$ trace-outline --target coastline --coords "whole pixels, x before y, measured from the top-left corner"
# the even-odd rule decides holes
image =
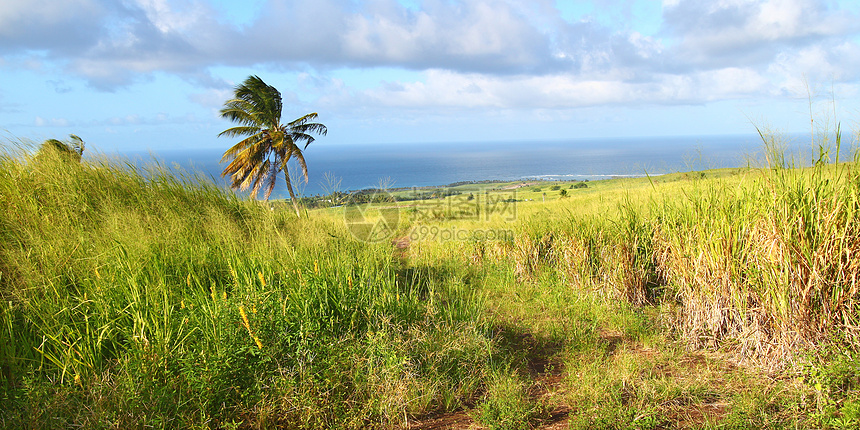
[[[598,139],[573,139],[562,141],[443,143],[423,145],[408,144],[402,145],[388,144],[345,146],[316,143],[304,152],[308,168],[309,182],[293,180],[295,191],[304,196],[328,195],[333,191],[355,191],[375,188],[380,189],[442,188],[465,183],[532,181],[592,181],[614,178],[634,178],[683,171],[742,166],[748,163],[749,155],[760,146],[757,136],[748,135],[652,138]],[[223,167],[219,162],[224,148],[127,153],[142,163],[156,159],[167,166],[178,165],[187,170],[200,172],[222,185],[226,182],[220,177]],[[271,198],[286,198],[284,181],[281,176]],[[290,170],[297,170],[296,165],[290,164]]]

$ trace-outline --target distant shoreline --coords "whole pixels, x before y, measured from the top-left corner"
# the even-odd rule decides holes
[[[683,171],[746,165],[747,156],[760,146],[753,135],[606,139],[576,139],[553,141],[503,142],[477,142],[468,144],[327,146],[321,143],[308,148],[304,153],[308,168],[309,182],[292,181],[296,191],[305,196],[327,195],[334,191],[350,192],[373,189],[435,189],[455,187],[464,184],[598,180],[616,178],[634,178]],[[165,151],[143,154],[136,161],[143,164],[155,156],[166,166],[178,165],[211,176],[219,185],[224,182],[220,175],[224,167],[219,163],[223,149],[206,149]],[[287,198],[284,178],[280,176],[272,197]],[[291,174],[298,167],[290,165]]]
[[[507,180],[497,179],[473,181],[459,181],[441,185],[434,185],[407,187],[394,187],[388,188],[370,187],[358,189],[350,189],[341,192],[348,193],[371,192],[384,190],[386,191],[397,192],[413,190],[435,190],[461,187],[471,185],[489,185],[512,184],[501,188],[507,190],[539,185],[543,183],[550,183],[557,182],[561,183],[580,182],[587,182],[603,180],[634,178],[641,178],[649,176],[660,176],[676,172],[670,172],[668,173],[659,173],[648,175],[626,175],[622,174],[614,175],[540,175],[533,177],[524,178],[517,180]],[[552,178],[562,178],[564,177],[570,177],[565,179],[549,179]],[[584,179],[571,179],[574,177],[586,178]]]

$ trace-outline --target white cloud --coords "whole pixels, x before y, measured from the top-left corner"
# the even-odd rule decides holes
[[[389,84],[354,94],[345,95],[339,104],[355,103],[392,108],[425,109],[429,108],[486,109],[565,109],[603,105],[641,106],[655,104],[698,103],[702,101],[749,97],[768,90],[769,81],[753,69],[727,68],[711,71],[698,72],[688,75],[659,74],[650,82],[629,82],[619,79],[585,79],[567,74],[558,74],[535,76],[524,75],[507,77],[482,74],[462,74],[441,70],[428,71],[424,81]]]
[[[847,92],[851,86],[857,87],[857,81],[860,77],[860,45],[853,42],[844,42],[835,46],[815,45],[800,50],[781,53],[766,70],[776,83],[777,87],[776,94],[786,94],[798,97],[806,97],[806,88],[809,83],[844,83],[850,87],[843,87]]]
[[[662,53],[663,49],[662,44],[650,36],[646,36],[634,31],[629,35],[627,39],[632,46],[636,48],[638,56],[644,59],[652,58]]]
[[[696,95],[698,99],[707,100],[717,100],[729,98],[742,98],[761,94],[766,91],[769,85],[769,81],[756,71],[749,69],[731,67],[728,68],[710,71],[697,74],[697,85],[701,86],[703,91]]]
[[[0,5],[0,34],[7,34],[21,29],[27,24],[56,24],[68,22],[70,16],[91,15],[99,12],[101,7],[96,0],[4,0]],[[44,31],[44,28],[38,30]]]
[[[416,11],[405,8],[393,0],[381,0],[352,6],[346,1],[322,0],[310,3],[283,1],[271,2],[269,12],[242,36],[249,48],[247,55],[252,55],[258,61],[302,61],[325,65],[393,66],[419,69],[441,67],[467,71],[491,71],[504,73],[540,68],[553,59],[548,54],[549,40],[542,30],[538,29],[519,8],[500,0],[430,1],[423,3],[423,9]],[[260,42],[273,39],[292,41],[272,48]],[[293,23],[285,25],[285,18]]]
[[[229,85],[209,72],[216,66],[265,67],[269,70],[299,70],[309,73],[299,78],[298,94],[284,93],[291,103],[309,102],[307,92],[325,106],[363,106],[420,107],[561,109],[602,104],[699,103],[710,100],[781,94],[792,80],[807,74],[852,84],[860,70],[860,47],[854,39],[860,32],[860,18],[832,7],[824,0],[664,0],[662,33],[646,37],[634,28],[609,28],[589,19],[564,21],[552,0],[521,2],[510,0],[425,0],[417,7],[405,7],[395,0],[356,2],[352,0],[268,0],[254,23],[242,28],[231,25],[203,0],[7,0],[0,4],[0,65],[20,68],[24,59],[63,70],[85,79],[97,89],[112,90],[161,73],[176,74],[202,89],[188,98],[214,110],[229,96]],[[377,67],[426,71],[427,80],[389,83],[360,92],[325,76],[327,70]]]
[[[190,3],[178,1],[168,2],[168,0],[136,0],[137,4],[143,9],[152,24],[163,33],[176,32],[180,32],[194,29],[196,23],[203,21],[205,16],[214,12],[211,8],[207,8],[201,2]]]
[[[71,124],[67,119],[63,118],[56,118],[46,119],[39,116],[35,116],[34,124],[38,127],[67,127]]]
[[[0,3],[0,56],[6,52],[19,53],[21,49],[28,50],[47,50],[69,55],[79,52],[80,47],[92,44],[99,38],[100,22],[107,12],[105,6],[98,0],[5,0]]]
[[[680,40],[676,61],[683,60],[710,67],[742,64],[767,63],[782,50],[803,46],[833,37],[839,37],[860,32],[860,23],[857,16],[843,10],[830,9],[827,2],[818,0],[682,0],[664,8],[664,31]]]
[[[220,109],[220,108],[226,100],[233,98],[233,91],[229,89],[221,89],[209,88],[203,92],[191,94],[189,97],[191,101],[207,108]]]

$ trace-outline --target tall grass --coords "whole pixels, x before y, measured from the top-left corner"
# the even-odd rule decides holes
[[[3,426],[41,428],[68,426],[230,428],[397,428],[421,417],[475,407],[474,418],[492,428],[528,428],[547,418],[551,407],[531,384],[536,372],[566,354],[568,365],[595,386],[577,388],[564,396],[582,404],[572,425],[617,427],[664,423],[663,404],[684,397],[712,399],[711,391],[690,394],[659,379],[631,389],[642,368],[635,355],[627,365],[616,361],[615,349],[625,342],[674,339],[690,348],[722,350],[776,370],[817,351],[856,351],[858,343],[858,198],[860,178],[856,162],[831,164],[826,154],[843,154],[839,129],[810,167],[798,166],[777,134],[761,132],[769,163],[759,168],[732,169],[593,183],[561,200],[519,202],[515,210],[485,216],[463,211],[435,212],[397,230],[398,245],[357,241],[340,211],[319,209],[300,219],[277,206],[240,199],[191,174],[155,164],[143,170],[118,162],[34,158],[21,151],[0,156],[0,322],[0,422]],[[810,373],[833,416],[839,417],[837,393],[851,387],[827,369]],[[405,240],[415,229],[470,232],[451,240]],[[505,230],[489,241],[485,232]],[[616,407],[604,414],[606,398]]]
[[[858,301],[857,280],[860,268],[855,257],[860,248],[860,222],[857,199],[860,176],[855,164],[826,164],[820,160],[811,168],[794,168],[778,147],[772,147],[771,165],[742,185],[713,184],[678,202],[663,202],[655,210],[661,219],[656,236],[658,265],[673,287],[673,291],[683,307],[678,313],[677,328],[694,346],[735,344],[731,347],[749,357],[766,359],[772,363],[791,358],[797,350],[807,350],[825,342],[836,341],[853,349],[857,346]],[[762,135],[766,144],[773,142],[771,137]],[[837,149],[842,137],[837,133]]]
[[[0,290],[0,368],[3,426],[36,428],[61,426],[202,428],[231,426],[311,428],[330,427],[388,427],[422,414],[459,408],[478,394],[493,348],[481,314],[481,300],[458,273],[408,268],[386,245],[369,245],[352,240],[339,218],[322,216],[306,220],[252,201],[244,201],[198,177],[155,164],[141,172],[129,165],[101,160],[81,163],[33,158],[21,151],[0,156]]]
[[[668,328],[692,348],[721,348],[770,367],[782,367],[803,354],[831,341],[853,350],[858,346],[858,292],[860,229],[858,206],[860,175],[855,163],[835,163],[844,147],[838,126],[828,142],[819,141],[820,153],[809,167],[802,167],[786,150],[786,138],[761,130],[767,165],[760,167],[696,175],[674,175],[642,181],[612,199],[609,205],[584,197],[535,204],[543,209],[525,215],[516,223],[517,237],[498,260],[511,260],[521,281],[538,278],[541,272],[559,273],[564,281],[586,292],[593,291],[610,300],[622,300],[634,305],[661,305],[666,312]]]

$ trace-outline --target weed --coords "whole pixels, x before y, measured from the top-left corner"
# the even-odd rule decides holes
[[[545,408],[535,401],[529,398],[526,389],[526,384],[516,376],[503,371],[497,371],[490,379],[485,400],[476,407],[476,418],[486,427],[493,430],[522,430],[531,428],[533,423],[545,414]]]

